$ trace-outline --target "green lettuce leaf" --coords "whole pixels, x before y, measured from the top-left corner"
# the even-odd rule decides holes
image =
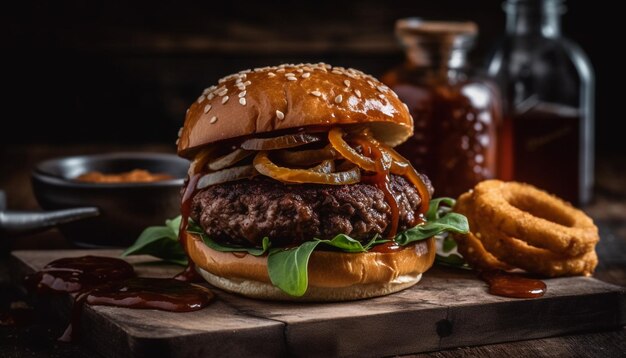
[[[268,274],[273,285],[279,288],[287,294],[298,297],[304,295],[308,287],[308,263],[310,256],[313,251],[322,241],[318,240],[305,242],[296,248],[282,249],[277,248],[270,250],[268,257]]]
[[[146,228],[139,236],[133,245],[128,248],[122,253],[122,257],[133,255],[139,255],[143,254],[150,255],[163,259],[165,261],[180,265],[187,265],[187,257],[183,249],[178,240],[178,234],[180,222],[180,217],[171,220],[167,220],[165,226],[154,226]]]

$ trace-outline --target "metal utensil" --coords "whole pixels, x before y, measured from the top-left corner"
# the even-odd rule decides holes
[[[68,209],[49,211],[10,211],[6,209],[6,197],[4,192],[0,191],[0,236],[5,237],[10,237],[28,234],[48,229],[57,225],[71,222],[86,218],[94,217],[100,214],[99,209],[95,207],[87,207]]]

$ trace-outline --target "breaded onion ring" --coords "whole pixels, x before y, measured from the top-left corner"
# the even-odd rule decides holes
[[[470,233],[466,235],[454,235],[459,251],[470,265],[480,270],[504,269],[502,265],[521,269],[550,277],[576,275],[590,276],[597,265],[597,256],[594,249],[598,240],[597,229],[590,218],[580,211],[563,202],[559,199],[529,185],[513,182],[505,183],[494,180],[479,183],[472,191],[462,194],[457,201],[453,210],[466,216],[470,226]],[[541,246],[532,244],[539,241],[529,237],[511,235],[507,230],[512,227],[525,229],[524,233],[540,233],[544,239],[550,240],[556,237],[569,240],[574,243],[565,245],[544,244]],[[570,226],[564,226],[567,221],[578,230],[588,230],[596,235],[592,237],[587,237],[583,245],[579,239],[571,237]],[[499,212],[493,213],[497,208],[502,209],[508,205],[523,213],[516,219]],[[542,228],[549,231],[541,232],[536,228],[529,230],[523,225],[543,221],[548,222]],[[526,220],[523,222],[503,223],[503,220]],[[577,250],[562,250],[562,247],[577,248]],[[491,207],[486,198],[497,203]],[[515,187],[515,194],[507,192]],[[559,250],[551,250],[545,247],[555,247]],[[495,199],[496,192],[501,198]],[[535,197],[528,198],[529,194]]]
[[[477,269],[489,271],[494,270],[511,270],[513,267],[503,262],[487,251],[479,239],[471,232],[467,234],[452,234],[457,244],[457,248],[459,252],[468,263]],[[470,199],[471,193],[464,193],[458,199],[454,208],[454,211],[467,217],[470,229],[474,229],[475,225],[473,221],[474,216],[469,205],[467,204]]]
[[[479,183],[474,189],[473,197],[475,201],[476,217],[488,217],[493,227],[511,237],[519,238],[533,246],[571,257],[578,256],[591,250],[599,240],[598,231],[591,218],[565,201],[527,184],[512,182],[504,182],[497,180],[489,180]]]

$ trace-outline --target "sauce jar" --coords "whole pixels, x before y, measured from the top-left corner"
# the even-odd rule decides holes
[[[410,161],[417,170],[426,174],[434,183],[438,196],[457,196],[466,191],[482,180],[493,178],[497,175],[497,136],[501,119],[501,99],[496,86],[487,79],[473,73],[468,65],[467,56],[477,35],[477,25],[472,22],[438,22],[409,18],[396,21],[396,34],[406,51],[406,62],[383,75],[382,80],[397,93],[401,100],[407,104],[414,119],[414,136],[396,149]]]

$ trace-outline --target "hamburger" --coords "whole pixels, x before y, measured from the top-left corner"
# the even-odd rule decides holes
[[[182,195],[180,240],[195,270],[209,283],[224,290],[255,298],[283,300],[340,301],[385,295],[415,285],[435,260],[435,245],[432,236],[442,231],[455,229],[455,225],[436,225],[440,217],[429,210],[433,188],[426,176],[419,173],[392,148],[413,135],[413,121],[406,106],[393,91],[373,77],[360,71],[320,63],[276,66],[243,71],[221,78],[218,84],[207,88],[189,108],[177,142],[178,154],[192,161]]]

